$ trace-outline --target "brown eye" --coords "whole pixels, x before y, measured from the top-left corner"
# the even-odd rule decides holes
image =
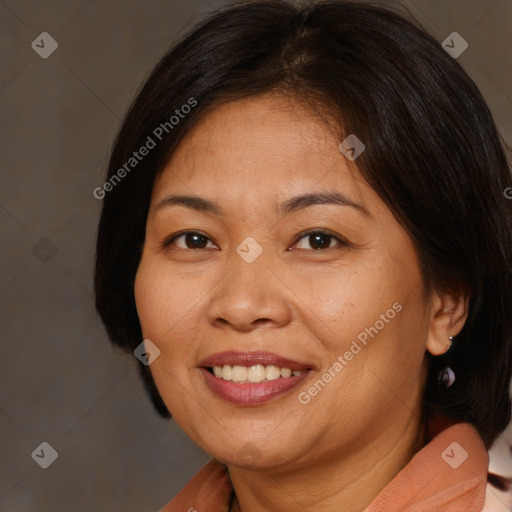
[[[179,248],[184,249],[202,249],[207,248],[207,245],[210,240],[208,237],[197,232],[193,232],[185,232],[174,236],[169,240],[164,243],[164,246],[167,247],[174,244]],[[180,240],[182,239],[181,245],[177,244],[176,241]]]
[[[321,231],[312,231],[305,234],[299,239],[299,244],[301,240],[306,240],[302,247],[298,246],[298,244],[296,248],[300,249],[313,250],[317,250],[328,249],[332,248],[331,242],[337,241],[339,246],[347,245],[344,241],[339,238],[334,236],[329,233]]]

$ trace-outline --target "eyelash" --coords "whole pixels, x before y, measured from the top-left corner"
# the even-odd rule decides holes
[[[351,246],[346,240],[327,231],[319,229],[310,229],[298,234],[296,240],[293,245],[295,245],[304,238],[311,235],[323,235],[335,240],[340,244],[338,248]],[[162,248],[167,248],[177,239],[187,234],[199,235],[211,241],[209,237],[198,231],[183,231],[165,239],[162,244]],[[328,247],[325,249],[297,249],[300,250],[305,250],[319,252],[323,252],[337,248],[335,247]],[[187,249],[182,250],[194,251],[199,249]]]

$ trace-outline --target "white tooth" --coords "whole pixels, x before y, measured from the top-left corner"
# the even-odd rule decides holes
[[[232,369],[231,365],[224,365],[222,368],[222,379],[225,380],[231,381],[232,379]]]
[[[265,371],[265,376],[267,380],[274,380],[280,377],[280,368],[276,366],[266,366]]]
[[[287,378],[285,377],[290,377],[292,373],[291,369],[287,368],[281,368],[281,369],[280,373],[282,377]]]
[[[249,380],[249,382],[261,382],[266,379],[265,378],[266,374],[264,365],[259,364],[249,367],[249,368],[247,372],[247,380]]]
[[[258,364],[248,368],[244,366],[234,365],[214,366],[213,371],[214,375],[225,380],[237,382],[250,382],[255,383],[274,380],[280,378],[280,377],[287,378],[292,375],[296,376],[302,374],[301,370],[292,370],[288,368],[281,368],[271,365],[265,366]]]
[[[247,367],[236,365],[234,365],[232,369],[232,380],[235,382],[247,381]]]

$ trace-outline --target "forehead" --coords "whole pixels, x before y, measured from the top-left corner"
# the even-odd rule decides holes
[[[264,195],[274,201],[289,194],[290,189],[306,192],[320,188],[342,190],[354,199],[361,198],[360,184],[366,184],[355,165],[348,162],[338,149],[340,139],[334,121],[321,116],[297,101],[287,97],[269,94],[235,101],[218,106],[204,115],[190,130],[181,141],[164,170],[155,180],[153,199],[157,200],[169,191],[201,195],[214,195],[223,201],[242,196],[246,199],[264,200]]]

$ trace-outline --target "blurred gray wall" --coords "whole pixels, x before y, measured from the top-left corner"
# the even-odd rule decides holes
[[[173,422],[159,419],[146,398],[136,372],[137,359],[114,352],[94,311],[92,291],[93,246],[100,204],[91,191],[100,184],[109,149],[130,100],[150,68],[191,21],[227,2],[208,0],[153,0],[143,1],[57,0],[45,1],[7,0],[0,2],[0,219],[1,241],[0,291],[0,510],[21,512],[116,511],[155,511],[165,504],[209,458],[189,441]],[[440,43],[453,31],[460,33],[470,46],[458,59],[479,85],[507,142],[512,144],[512,0],[429,1],[411,0],[404,2]],[[58,42],[58,49],[45,60],[37,52],[50,51],[52,42],[47,37],[43,45],[37,36],[46,31]],[[48,442],[59,456],[47,470],[37,465],[52,452],[41,442]]]

